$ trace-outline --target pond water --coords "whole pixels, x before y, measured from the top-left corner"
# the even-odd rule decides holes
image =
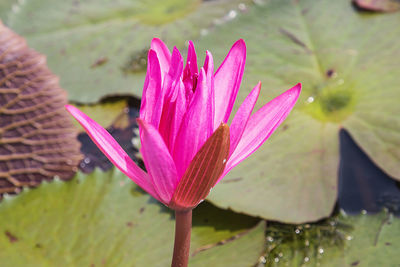
[[[400,189],[399,182],[393,179],[385,173],[371,161],[368,157],[357,145],[346,130],[341,130],[339,135],[340,137],[340,156],[339,179],[339,186],[338,201],[339,207],[349,214],[358,214],[361,212],[376,213],[386,208],[397,216],[400,216]]]

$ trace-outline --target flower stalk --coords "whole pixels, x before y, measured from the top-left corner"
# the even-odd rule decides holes
[[[190,246],[191,233],[192,219],[192,209],[188,210],[180,211],[175,211],[175,218],[176,222],[175,229],[175,235],[174,248],[172,262],[171,267],[187,267],[188,265]]]

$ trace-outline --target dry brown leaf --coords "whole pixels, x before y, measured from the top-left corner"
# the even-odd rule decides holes
[[[66,92],[60,88],[57,77],[47,68],[45,56],[41,55],[27,46],[25,39],[19,36],[6,27],[0,21],[0,196],[5,193],[15,193],[25,186],[37,186],[43,179],[49,180],[56,176],[62,179],[67,179],[73,176],[82,157],[79,151],[80,145],[76,138],[77,132],[64,108],[67,103]]]
[[[353,0],[353,3],[359,8],[363,10],[371,11],[376,12],[394,12],[400,10],[400,0]]]

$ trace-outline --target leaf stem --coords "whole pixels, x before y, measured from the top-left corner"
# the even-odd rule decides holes
[[[192,219],[192,210],[179,211],[175,211],[175,218],[176,222],[175,229],[175,241],[174,246],[173,257],[171,267],[187,267],[188,265],[189,254],[190,246],[191,233]]]

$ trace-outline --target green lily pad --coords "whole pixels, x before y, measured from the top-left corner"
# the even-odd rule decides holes
[[[174,231],[174,221],[172,212],[139,189],[135,184],[117,170],[104,173],[98,170],[87,176],[79,174],[72,180],[68,182],[55,181],[51,183],[45,183],[36,189],[30,189],[18,196],[5,198],[0,204],[0,260],[4,266],[169,266],[172,254]],[[258,221],[254,218],[219,209],[206,203],[201,205],[194,211],[191,251],[194,266],[200,266],[203,259],[207,266],[218,266],[233,259],[239,263],[231,266],[253,265],[257,260],[264,246],[264,235],[265,223],[261,222],[254,228]],[[241,246],[242,253],[236,253],[237,246]],[[219,253],[219,257],[208,257],[202,255],[213,255]]]
[[[78,106],[80,110],[89,116],[105,128],[111,126],[118,118],[124,114],[124,111],[127,107],[127,101],[124,99],[119,99],[121,100],[107,102],[99,103],[88,105],[80,105]],[[83,128],[78,122],[74,120],[74,124],[80,131],[84,132]]]
[[[235,168],[213,191],[209,198],[216,205],[269,219],[295,223],[317,220],[329,216],[335,203],[337,193],[338,157],[338,134],[340,129],[345,128],[358,144],[377,165],[394,178],[400,180],[400,92],[400,53],[400,14],[368,14],[357,12],[348,0],[330,1],[292,0],[270,0],[262,6],[253,7],[230,23],[219,27],[196,43],[199,50],[209,48],[219,64],[234,41],[242,37],[247,43],[247,63],[243,82],[236,104],[241,102],[260,79],[264,83],[258,102],[258,107],[299,82],[303,82],[303,90],[295,108],[286,121],[257,152]]]
[[[271,242],[271,250],[267,253],[266,266],[325,266],[329,267],[356,266],[362,267],[373,266],[398,266],[399,262],[398,251],[400,244],[400,220],[389,213],[384,212],[374,215],[369,215],[347,216],[342,214],[336,219],[335,226],[316,227],[315,232],[323,232],[330,228],[338,227],[343,229],[336,232],[336,243],[332,236],[326,240],[322,236],[317,239],[313,236],[305,238],[312,230],[302,229],[296,232],[288,233],[294,236],[293,238],[282,239],[281,237],[289,234],[275,232],[276,241],[272,236],[267,237]]]
[[[234,241],[223,242],[212,249],[205,250],[192,256],[189,266],[193,267],[197,266],[201,267],[206,266],[220,267],[233,266],[254,266],[255,262],[248,259],[258,259],[262,253],[264,248],[260,247],[260,243],[265,242],[265,236],[260,234],[265,232],[265,226],[263,222],[260,222],[256,227]],[[246,255],[246,257],[240,256],[242,255]]]
[[[235,0],[231,1],[221,0],[212,1],[190,0],[166,0],[147,1],[143,0],[91,1],[68,0],[64,1],[38,0],[23,1],[7,13],[3,12],[3,19],[8,26],[26,38],[30,46],[46,55],[49,67],[60,77],[61,86],[68,91],[70,100],[82,102],[95,102],[105,95],[125,94],[129,93],[140,98],[146,69],[147,53],[152,37],[160,37],[168,44],[183,48],[186,40],[196,38],[203,32],[216,24],[230,19],[229,12],[239,10],[239,4],[243,5],[251,0]]]
[[[17,2],[14,0],[3,0],[1,1],[0,2],[0,20],[6,20],[7,16],[7,14],[9,14],[12,9],[13,5]]]

